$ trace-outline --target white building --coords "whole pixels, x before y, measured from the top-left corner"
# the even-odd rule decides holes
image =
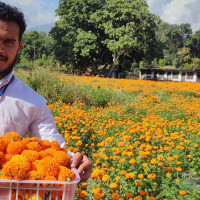
[[[180,69],[169,67],[170,68],[165,67],[163,68],[151,68],[153,69],[144,68],[138,69],[140,70],[140,74],[139,78],[141,79],[148,80],[153,80],[172,81],[179,81],[196,82],[200,82],[200,69]]]

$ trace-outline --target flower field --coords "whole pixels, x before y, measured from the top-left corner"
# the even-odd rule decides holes
[[[126,104],[119,104],[114,101],[103,107],[90,106],[80,102],[75,102],[72,104],[67,104],[60,102],[48,105],[55,117],[58,129],[64,136],[68,150],[75,152],[79,151],[87,155],[93,161],[93,171],[89,180],[77,188],[76,195],[76,199],[98,199],[115,200],[122,199],[147,200],[161,199],[196,200],[200,199],[200,189],[198,181],[200,176],[200,83],[156,82],[137,80],[113,79],[86,77],[76,77],[76,84],[84,85],[88,85],[98,90],[99,87],[106,89],[110,88],[132,94],[132,100]],[[73,78],[69,76],[63,75],[59,77],[64,81],[68,82]]]

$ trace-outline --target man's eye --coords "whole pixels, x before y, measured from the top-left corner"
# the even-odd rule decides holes
[[[14,43],[14,41],[12,40],[6,40],[5,43],[9,45],[13,45]]]

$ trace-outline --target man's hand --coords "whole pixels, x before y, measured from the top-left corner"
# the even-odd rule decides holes
[[[79,183],[87,181],[90,176],[90,175],[92,171],[92,163],[88,158],[87,156],[81,154],[81,153],[78,152],[74,154],[73,157],[71,165],[71,168],[77,168],[81,179]]]

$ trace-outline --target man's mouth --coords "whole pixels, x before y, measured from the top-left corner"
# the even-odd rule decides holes
[[[7,61],[9,59],[1,54],[0,55],[0,61]]]

